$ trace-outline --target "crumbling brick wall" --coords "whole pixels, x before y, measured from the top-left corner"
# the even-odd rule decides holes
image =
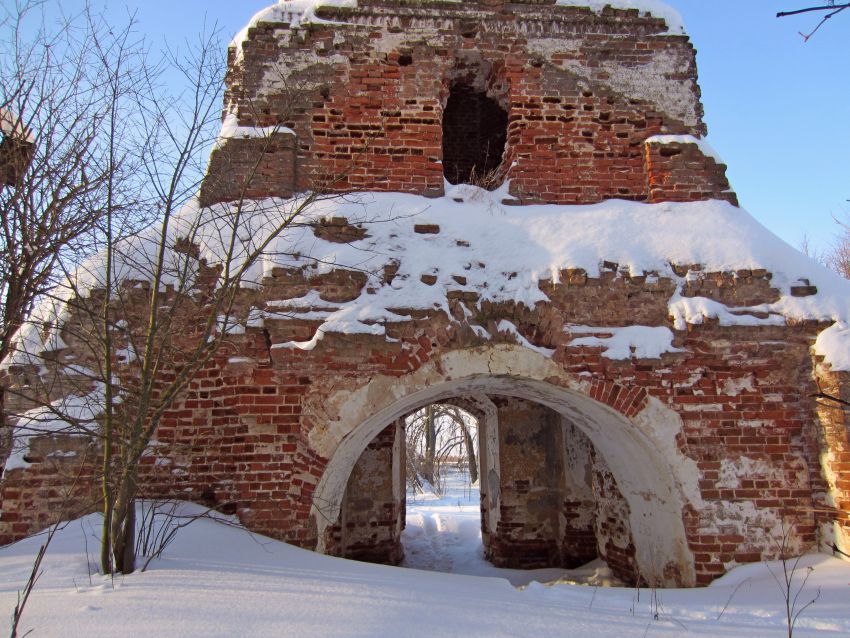
[[[599,14],[585,7],[554,6],[553,2],[519,2],[503,6],[478,4],[362,0],[357,7],[319,7],[317,15],[327,23],[301,24],[294,13],[278,22],[257,22],[231,52],[226,109],[245,127],[288,127],[295,136],[282,141],[263,139],[224,139],[212,156],[211,175],[202,192],[204,203],[238,199],[241,192],[286,196],[295,189],[380,190],[432,195],[442,194],[444,173],[455,165],[443,163],[443,150],[479,140],[475,122],[464,133],[454,120],[444,129],[443,114],[453,87],[475,92],[502,108],[507,119],[506,130],[480,139],[495,149],[507,140],[488,186],[510,179],[510,193],[522,202],[595,203],[611,197],[643,201],[719,198],[733,200],[723,167],[693,145],[643,145],[655,134],[704,135],[705,129],[696,81],[695,53],[686,35],[670,35],[663,20],[631,10],[607,9]]]
[[[847,434],[844,411],[813,404],[813,374],[832,395],[848,400],[846,376],[812,359],[811,345],[826,323],[787,320],[783,325],[724,325],[712,318],[690,323],[671,316],[671,297],[700,297],[732,308],[774,303],[781,294],[768,271],[707,272],[698,264],[671,264],[670,272],[635,273],[604,260],[597,274],[573,267],[538,282],[549,301],[531,306],[483,301],[456,277],[446,290],[446,307],[395,309],[382,325],[386,334],[326,334],[310,350],[290,345],[311,340],[323,321],[306,312],[270,313],[263,326],[247,325],[205,367],[166,415],[143,464],[140,480],[144,497],[183,497],[231,511],[252,530],[307,547],[339,551],[344,520],[361,532],[380,525],[354,541],[363,556],[380,543],[388,561],[398,560],[396,528],[403,508],[384,494],[356,513],[315,497],[346,442],[368,421],[375,437],[405,412],[393,413],[394,403],[451,379],[456,370],[445,361],[478,361],[508,348],[515,361],[534,356],[535,387],[553,387],[646,437],[657,456],[676,463],[647,468],[646,474],[674,471],[685,556],[663,566],[662,581],[675,584],[706,584],[737,563],[776,557],[775,530],[791,519],[793,548],[802,551],[827,535],[847,550]],[[226,109],[244,127],[287,127],[291,133],[223,139],[215,152],[201,198],[207,203],[250,197],[283,196],[305,187],[399,191],[428,195],[443,193],[442,114],[453,82],[465,82],[499,103],[507,114],[506,147],[501,165],[516,202],[590,203],[612,197],[651,202],[719,198],[734,202],[721,166],[691,142],[651,142],[652,136],[704,134],[692,45],[685,36],[666,35],[663,21],[631,11],[553,6],[549,3],[481,4],[361,0],[356,8],[320,8],[319,17],[340,23],[287,27],[286,23],[253,25],[240,48],[232,50]],[[569,421],[588,438],[595,434],[591,477],[581,490],[556,490],[538,522],[527,520],[519,486],[571,468],[532,445],[528,460],[505,474],[505,500],[499,503],[499,480],[485,487],[488,546],[499,552],[498,524],[511,525],[513,561],[529,565],[550,557],[598,552],[626,579],[633,579],[650,549],[637,540],[635,486],[619,483],[599,441],[616,448],[625,435],[612,429],[610,442],[599,438],[597,423]],[[10,542],[68,515],[67,504],[75,511],[96,508],[97,450],[86,443],[47,438],[33,443],[25,467],[6,468],[0,488],[0,543]],[[275,268],[237,303],[269,311],[313,291],[324,302],[347,303],[374,292],[363,272],[342,265],[319,274],[310,269]],[[653,359],[611,360],[600,346],[579,345],[566,326],[582,325],[601,337],[614,326],[675,327],[674,349]],[[369,233],[365,223],[333,217],[303,230],[329,242],[354,242]],[[537,395],[503,390],[488,401],[527,401],[531,412],[545,412]],[[529,381],[506,370],[475,369],[474,379]],[[387,440],[380,438],[367,450],[371,466],[386,458]],[[81,354],[70,330],[56,360]],[[338,398],[359,388],[372,388],[368,401],[345,403]],[[352,498],[367,482],[361,467],[351,480]],[[390,285],[399,265],[388,263],[379,285]],[[443,241],[438,226],[424,224],[415,230]],[[506,463],[522,449],[498,445]],[[570,415],[574,404],[565,403],[544,409]],[[27,371],[13,369],[7,383],[23,382]],[[807,284],[791,290],[798,297],[817,293]],[[519,336],[499,329],[502,319],[513,323]],[[329,538],[322,537],[322,517],[328,517]],[[437,277],[423,272],[421,282],[434,285]],[[70,311],[69,325],[86,319]],[[376,414],[393,414],[375,426]],[[557,445],[570,450],[570,435]],[[344,501],[344,485],[332,500]]]
[[[828,489],[835,495],[845,494],[841,456],[846,433],[842,423],[825,414],[815,421],[810,345],[820,325],[803,323],[796,326],[725,327],[711,321],[677,334],[675,345],[683,352],[664,354],[660,360],[613,361],[604,357],[601,347],[573,346],[560,327],[567,323],[667,322],[667,295],[656,293],[672,285],[663,279],[626,277],[613,271],[596,278],[574,274],[540,284],[553,302],[535,313],[521,306],[488,306],[492,323],[508,318],[532,344],[556,347],[552,359],[567,376],[592,379],[587,395],[629,418],[639,413],[652,396],[679,415],[682,425],[676,436],[678,452],[694,462],[702,505],[683,511],[699,583],[707,583],[734,563],[773,557],[776,552],[770,536],[785,514],[794,514],[796,547],[805,548],[815,541],[814,499]],[[234,511],[250,529],[312,548],[318,540],[310,523],[313,492],[330,459],[314,451],[311,432],[324,423],[315,411],[340,384],[408,376],[447,353],[488,344],[437,309],[389,324],[385,336],[328,334],[313,350],[272,347],[294,339],[310,339],[317,322],[285,316],[232,337],[227,350],[200,373],[185,396],[170,410],[156,436],[157,444],[143,460],[143,495],[188,498]],[[68,487],[67,475],[55,473],[55,462],[69,466],[97,455],[52,456],[47,452],[30,457],[30,467],[6,471],[0,491],[4,506],[0,526],[0,541],[7,542],[28,534],[60,515],[52,498]],[[689,280],[693,290],[720,298],[758,300],[773,295],[767,274],[734,277],[702,272]],[[308,273],[268,277],[265,285],[275,299],[301,296],[310,286]],[[601,547],[626,577],[634,577],[630,545],[616,540]],[[819,445],[828,450],[835,483],[827,488],[820,478],[819,447],[811,444],[809,432],[823,428]],[[336,278],[332,294],[351,299],[363,283],[353,278]],[[622,506],[605,518],[596,513],[596,537],[611,536],[604,526],[623,523]],[[613,484],[598,471],[594,491],[610,493]],[[44,441],[38,449],[68,451],[67,441]],[[552,520],[557,522],[565,505],[561,499],[553,505]],[[834,506],[847,506],[839,495]],[[81,473],[91,478],[93,467]],[[457,301],[474,306],[475,300]]]

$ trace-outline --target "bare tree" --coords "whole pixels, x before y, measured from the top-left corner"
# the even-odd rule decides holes
[[[835,235],[831,244],[822,250],[818,250],[813,247],[805,235],[802,240],[799,247],[801,252],[845,278],[850,279],[850,221],[846,215],[843,219],[834,216],[835,223],[839,226],[839,232]]]
[[[146,217],[157,221],[143,234],[124,237],[107,228],[107,246],[86,278],[98,282],[93,290],[74,290],[78,320],[65,329],[75,331],[94,366],[95,380],[104,388],[99,432],[103,446],[102,491],[104,506],[104,523],[101,562],[103,571],[129,573],[135,569],[135,503],[139,490],[139,465],[164,417],[200,372],[207,367],[233,332],[243,331],[252,311],[248,283],[256,284],[256,268],[261,259],[277,249],[279,238],[323,195],[320,189],[288,201],[258,202],[244,198],[209,208],[198,208],[195,198],[202,173],[192,163],[209,148],[218,127],[224,62],[215,38],[200,41],[190,58],[172,58],[173,67],[183,73],[191,92],[176,102],[155,95],[142,104],[147,134],[141,166],[153,191],[140,198],[149,211]],[[265,132],[268,140],[276,134],[274,130]],[[245,180],[246,189],[253,176]]]
[[[838,2],[835,0],[827,0],[826,4],[810,6],[794,10],[777,12],[777,17],[779,18],[811,13],[817,13],[821,14],[821,19],[814,28],[813,30],[808,33],[799,32],[806,42],[812,37],[832,18],[850,8],[850,3],[842,2]]]
[[[234,333],[243,332],[254,311],[254,290],[263,277],[261,261],[288,250],[284,235],[319,200],[333,195],[336,176],[289,200],[251,200],[245,196],[266,151],[282,133],[280,125],[245,132],[257,138],[256,163],[244,178],[241,196],[228,203],[201,208],[197,196],[210,149],[225,141],[218,139],[226,60],[217,32],[153,62],[123,42],[93,40],[93,57],[104,70],[100,80],[107,108],[100,120],[97,165],[104,172],[96,190],[89,195],[92,208],[104,212],[94,225],[94,239],[100,251],[87,260],[63,267],[68,278],[49,290],[40,290],[41,307],[21,324],[15,339],[19,352],[38,372],[34,381],[16,389],[18,403],[35,406],[15,418],[16,435],[70,434],[91,440],[100,452],[100,496],[103,514],[101,566],[104,573],[129,573],[135,569],[135,503],[140,491],[140,464],[165,416],[204,369],[215,364],[215,358]],[[163,71],[182,74],[184,91],[173,95],[161,80]]]
[[[773,569],[770,564],[766,564],[768,569],[783,597],[787,634],[788,638],[793,638],[795,628],[800,617],[806,610],[817,602],[821,594],[819,587],[810,599],[806,600],[811,594],[805,591],[809,578],[814,570],[813,567],[800,568],[799,564],[802,558],[798,550],[792,547],[794,521],[783,514],[779,530],[781,534],[779,539],[773,539],[776,546],[781,572]]]
[[[99,226],[109,211],[103,204],[109,181],[122,162],[117,154],[109,166],[103,141],[108,132],[109,118],[115,106],[104,80],[116,64],[103,58],[114,55],[117,49],[130,51],[129,28],[110,30],[87,9],[77,15],[55,20],[56,8],[42,1],[24,0],[0,8],[0,125],[2,136],[0,150],[0,249],[4,257],[0,262],[0,360],[6,360],[12,350],[12,340],[32,312],[34,306],[81,257],[91,253]],[[9,431],[5,423],[5,385],[0,383],[0,431],[8,444]]]
[[[477,422],[474,417],[455,406],[443,404],[432,404],[407,417],[405,430],[407,445],[408,473],[407,482],[414,490],[421,489],[425,481],[439,493],[442,488],[442,478],[446,465],[455,463],[466,468],[469,473],[471,484],[478,481],[478,461],[477,457],[478,433]]]
[[[850,279],[850,226],[846,218],[844,220],[835,219],[841,231],[836,237],[832,245],[825,253],[825,264],[843,277]]]

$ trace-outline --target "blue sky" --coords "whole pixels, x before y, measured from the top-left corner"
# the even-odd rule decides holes
[[[777,19],[775,12],[811,5],[807,0],[667,0],[668,4],[680,11],[696,48],[710,142],[729,165],[729,177],[744,207],[784,240],[798,247],[805,233],[814,247],[823,249],[839,230],[832,218],[850,214],[850,116],[850,58],[847,40],[850,30],[850,12],[837,17],[806,44],[797,32],[811,30],[818,21],[817,14]],[[271,4],[271,0],[108,0],[98,0],[93,4],[106,7],[107,14],[122,23],[130,10],[136,13],[140,29],[156,44],[167,40],[178,41],[199,32],[205,23],[218,23],[228,35],[237,32],[257,11]],[[63,6],[78,4],[65,0]]]

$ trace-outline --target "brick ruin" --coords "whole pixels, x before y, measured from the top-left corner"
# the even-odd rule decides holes
[[[479,419],[482,534],[488,559],[502,567],[575,566],[600,556],[626,581],[672,586],[705,585],[737,564],[776,557],[777,530],[788,520],[792,551],[849,545],[850,459],[844,410],[809,398],[817,389],[850,400],[846,376],[812,350],[816,337],[833,323],[822,318],[776,320],[768,307],[787,297],[818,298],[812,281],[784,290],[764,268],[717,272],[699,263],[671,263],[667,272],[632,272],[609,260],[595,269],[565,267],[536,283],[546,302],[494,301],[467,285],[470,272],[422,272],[415,285],[445,288],[445,307],[394,307],[379,331],[320,331],[328,309],[343,309],[394,284],[400,262],[390,260],[378,279],[343,264],[325,271],[279,266],[270,271],[250,300],[260,310],[292,301],[288,315],[270,313],[234,337],[168,414],[142,467],[143,494],[150,497],[179,497],[222,507],[252,530],[329,554],[388,563],[401,560],[405,506],[404,417],[438,401],[459,405]],[[231,48],[224,112],[237,131],[219,141],[199,196],[204,206],[244,198],[288,197],[305,189],[388,192],[439,198],[454,184],[472,182],[500,192],[498,203],[519,214],[530,204],[594,205],[612,198],[644,203],[722,201],[737,205],[722,164],[706,148],[694,51],[687,35],[672,33],[664,19],[635,10],[562,5],[546,0],[465,2],[363,0],[318,7],[310,20],[282,3],[260,15]],[[25,466],[6,470],[0,485],[0,543],[14,541],[50,523],[69,502],[89,503],[97,470],[98,447],[78,437],[47,437],[31,442]],[[671,347],[660,353],[610,358],[603,342],[622,326],[670,330]],[[356,246],[375,231],[367,220],[317,218],[310,231],[321,241]],[[748,321],[672,317],[670,299],[720,304]],[[418,237],[474,251],[476,237],[447,236],[442,225],[409,219]],[[5,381],[11,389],[27,381],[13,366]],[[487,254],[473,254],[469,267],[486,269]],[[73,339],[54,359],[74,360]]]
[[[33,158],[34,148],[34,135],[18,117],[6,108],[0,108],[0,186],[14,186],[18,181]]]

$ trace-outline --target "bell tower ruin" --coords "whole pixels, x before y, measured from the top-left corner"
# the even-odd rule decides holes
[[[817,383],[825,393],[848,400],[848,374],[836,353],[850,352],[848,286],[780,242],[739,208],[721,161],[706,143],[694,48],[673,11],[572,0],[454,2],[439,0],[281,1],[259,13],[231,44],[222,130],[198,198],[203,207],[295,196],[310,189],[327,193],[242,299],[246,319],[211,366],[171,410],[140,472],[145,497],[181,497],[225,508],[251,530],[334,555],[396,563],[403,555],[405,416],[439,401],[464,407],[480,424],[482,532],[488,557],[499,566],[569,565],[600,556],[625,580],[663,586],[704,586],[736,564],[775,557],[777,532],[788,522],[793,552],[834,543],[850,552],[850,450],[844,410],[811,398]],[[78,449],[66,438],[42,437],[9,456],[0,486],[0,543],[17,540],[54,520],[61,487],[74,475],[77,503],[89,497],[78,485],[96,475],[98,447]],[[11,365],[5,382],[23,384],[24,371]],[[73,361],[72,345],[53,358]]]
[[[705,133],[696,75],[695,51],[680,26],[643,11],[610,7],[595,13],[582,3],[533,2],[506,3],[402,2],[319,3],[306,18],[299,3],[282,3],[262,14],[233,43],[226,110],[242,130],[277,130],[267,159],[248,191],[281,196],[321,183],[332,189],[377,190],[441,196],[444,178],[453,184],[489,178],[490,182],[508,181],[516,203],[589,204],[612,198],[651,202],[708,199],[736,200],[725,177],[725,167],[696,141]],[[250,143],[236,136],[215,151],[201,200],[207,204],[235,199],[251,165]]]

